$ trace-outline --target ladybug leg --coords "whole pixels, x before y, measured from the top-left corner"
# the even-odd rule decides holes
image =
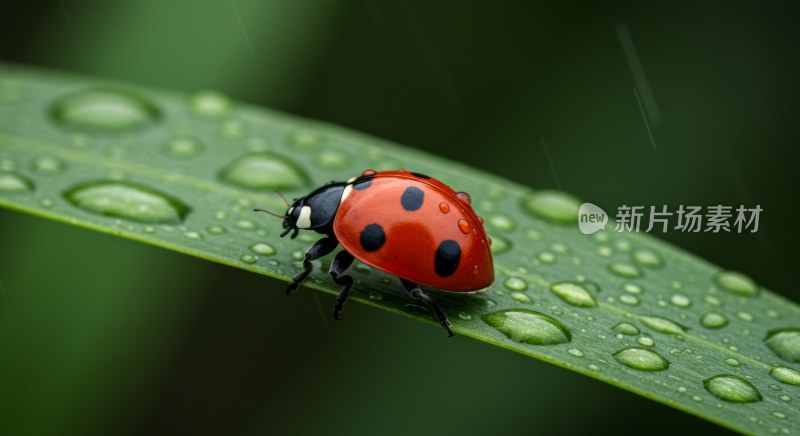
[[[334,318],[339,320],[339,312],[343,309],[342,305],[346,302],[348,294],[353,283],[353,277],[348,275],[343,275],[346,269],[350,267],[354,260],[354,256],[345,250],[341,250],[335,257],[332,263],[329,271],[335,283],[343,286],[336,299],[334,311]]]
[[[331,253],[338,245],[338,241],[333,237],[325,237],[316,242],[306,251],[303,262],[303,268],[305,269],[294,277],[289,284],[286,290],[286,295],[297,289],[302,281],[306,279],[313,269],[312,261]]]
[[[400,280],[405,288],[412,298],[425,302],[433,308],[439,322],[447,331],[450,337],[454,336],[454,334],[450,328],[451,324],[446,315],[439,306],[434,299],[425,294],[416,283],[400,278]]]

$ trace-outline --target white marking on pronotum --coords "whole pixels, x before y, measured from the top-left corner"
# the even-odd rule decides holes
[[[348,184],[345,188],[342,195],[340,202],[340,204],[345,201],[345,200],[349,195],[351,192],[353,188],[353,186],[352,184]]]
[[[296,223],[299,228],[311,228],[311,208],[308,206],[302,206],[299,216]]]
[[[349,184],[354,182],[357,178],[358,177],[354,177],[350,178],[347,182]]]
[[[288,211],[287,212],[287,216],[290,216],[292,213],[294,209],[294,207],[290,207]]]

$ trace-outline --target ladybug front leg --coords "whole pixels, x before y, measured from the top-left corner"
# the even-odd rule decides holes
[[[437,318],[440,323],[447,331],[449,336],[451,337],[455,334],[450,330],[451,323],[444,312],[443,312],[434,299],[425,294],[416,283],[400,278],[400,280],[405,288],[412,298],[422,301],[428,304],[433,308]]]
[[[334,311],[334,318],[339,320],[339,312],[343,309],[342,305],[346,302],[348,294],[353,283],[354,282],[352,276],[344,275],[345,270],[351,266],[354,260],[354,256],[345,250],[341,250],[335,257],[332,263],[329,271],[334,281],[338,284],[343,286],[340,292],[337,296]]]
[[[306,279],[313,269],[312,261],[331,253],[338,245],[337,239],[333,237],[325,237],[316,242],[306,251],[303,262],[303,268],[305,269],[294,277],[289,284],[285,292],[288,294],[297,289],[302,281]]]

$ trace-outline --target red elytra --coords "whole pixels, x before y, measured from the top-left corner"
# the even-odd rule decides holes
[[[313,270],[312,261],[331,253],[340,243],[344,249],[337,253],[330,267],[331,278],[343,287],[336,299],[333,318],[337,318],[355,280],[344,273],[356,259],[372,267],[397,276],[411,297],[431,306],[439,322],[452,337],[450,321],[435,300],[420,289],[419,285],[455,292],[472,292],[488,287],[494,280],[492,257],[490,249],[491,242],[482,225],[483,220],[473,211],[469,194],[455,191],[440,181],[418,173],[401,170],[394,171],[365,170],[362,175],[345,182],[331,182],[294,201],[283,215],[268,213],[283,218],[283,236],[290,234],[293,239],[300,230],[312,230],[322,235],[305,253],[302,271],[293,277],[286,290],[287,294],[298,288]]]
[[[480,220],[464,196],[438,180],[403,171],[384,171],[373,174],[369,185],[363,189],[346,190],[334,220],[334,232],[341,245],[363,263],[401,278],[427,286],[454,292],[470,292],[488,287],[494,280],[492,258],[487,235]],[[455,268],[442,268],[437,272],[437,252],[444,241],[454,241],[453,247],[459,247],[460,254]],[[367,226],[373,224],[381,225],[385,234],[385,242],[377,249],[369,251],[361,244],[361,234]],[[421,201],[409,200],[408,208],[404,207],[402,200],[404,193],[408,199],[414,196],[406,194],[411,189],[422,193]],[[478,231],[469,231],[470,227]]]

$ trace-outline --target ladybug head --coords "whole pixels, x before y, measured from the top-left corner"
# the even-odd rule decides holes
[[[300,228],[306,228],[309,226],[303,226],[304,223],[310,219],[310,207],[302,205],[304,198],[294,199],[293,204],[288,208],[284,216],[283,226],[284,230],[280,236],[283,237],[292,232],[291,238],[294,239],[298,234]]]

